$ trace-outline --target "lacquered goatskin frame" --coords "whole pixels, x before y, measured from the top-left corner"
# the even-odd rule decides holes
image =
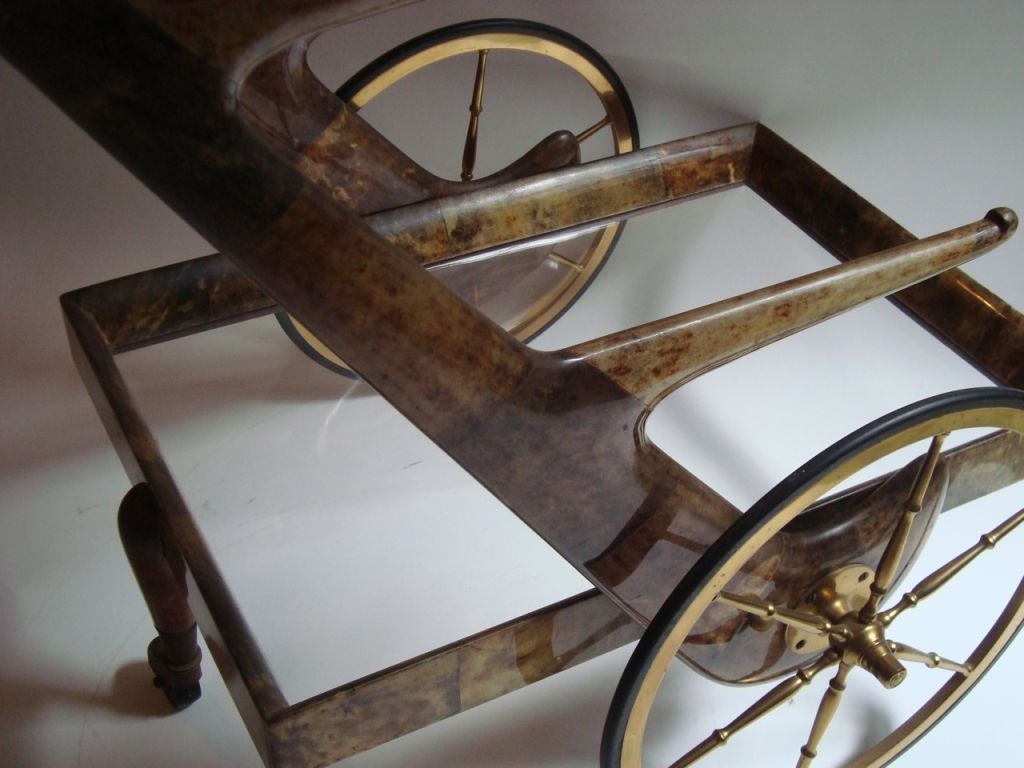
[[[642,426],[664,394],[712,368],[858,304],[914,284],[893,299],[997,383],[1023,385],[1024,317],[954,267],[1003,241],[1017,226],[1013,213],[1001,209],[957,230],[919,241],[762,125],[739,126],[582,166],[572,164],[486,188],[444,186],[391,146],[314,79],[304,61],[309,38],[323,29],[396,4],[385,2],[173,3],[97,1],[86,5],[4,0],[0,5],[0,45],[6,55],[90,133],[224,253],[82,289],[62,298],[75,358],[133,484],[146,483],[159,516],[163,540],[183,562],[190,606],[265,763],[276,765],[318,765],[335,761],[517,688],[634,639],[685,572],[739,512],[647,440]],[[281,309],[297,318],[599,588],[295,705],[284,700],[115,364],[116,353]],[[421,264],[628,215],[745,184],[848,264],[553,353],[540,353],[516,341],[430,278]],[[951,457],[951,499],[966,500],[1024,476],[1024,457],[1017,442],[998,437]],[[879,548],[878,522],[865,517],[849,544],[849,555],[865,557]],[[814,577],[839,565],[814,559],[812,541],[796,566]],[[738,659],[706,672],[726,679],[749,674]],[[40,54],[40,39],[61,56]],[[1003,469],[987,473],[995,455]]]

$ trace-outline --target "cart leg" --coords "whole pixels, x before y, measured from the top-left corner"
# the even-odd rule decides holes
[[[184,562],[178,549],[162,534],[159,507],[148,485],[142,483],[132,488],[125,496],[119,508],[118,524],[121,541],[158,633],[148,647],[148,661],[155,675],[154,684],[162,689],[175,710],[184,709],[200,697],[201,653],[197,643],[197,626],[188,604]]]

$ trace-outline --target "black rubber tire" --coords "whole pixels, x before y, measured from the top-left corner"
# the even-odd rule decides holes
[[[813,458],[783,480],[757,502],[743,515],[709,548],[668,597],[645,631],[624,670],[612,699],[602,735],[600,762],[601,768],[620,768],[627,721],[636,702],[641,685],[651,668],[655,656],[677,623],[697,596],[708,587],[724,562],[767,525],[780,510],[834,467],[870,447],[892,436],[935,418],[967,410],[994,407],[1010,408],[1024,412],[1024,390],[991,387],[955,391],[920,401],[886,415],[857,430]],[[887,758],[886,764],[904,752],[924,735],[947,714],[948,710],[911,742]],[[983,671],[956,700],[954,707],[983,676]],[[995,663],[1012,638],[997,654],[991,663]]]
[[[624,84],[609,63],[593,48],[575,36],[551,26],[528,20],[498,18],[469,21],[446,26],[411,39],[376,58],[359,70],[337,89],[336,94],[346,102],[363,87],[399,62],[433,46],[471,35],[491,33],[519,33],[553,41],[571,49],[589,61],[611,84],[625,112],[634,147],[639,147],[639,132],[634,108]],[[353,371],[326,358],[310,345],[298,330],[287,313],[278,312],[276,318],[289,339],[314,361],[334,372],[349,378],[357,378]],[[615,248],[625,226],[623,221],[599,265],[566,305],[544,324],[522,341],[527,342],[548,328],[571,308],[600,272]]]

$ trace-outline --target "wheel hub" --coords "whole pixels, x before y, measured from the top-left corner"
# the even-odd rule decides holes
[[[891,651],[887,641],[880,621],[876,620],[866,623],[861,621],[856,614],[851,614],[839,625],[847,628],[851,633],[849,639],[833,639],[832,644],[841,654],[843,663],[859,666],[869,672],[887,689],[895,688],[905,680],[907,671]]]
[[[847,616],[860,610],[866,603],[870,594],[870,585],[874,579],[875,571],[866,565],[855,564],[832,571],[812,587],[796,610],[823,616],[833,623],[839,623]],[[828,637],[795,627],[787,627],[785,637],[788,649],[801,654],[819,653],[832,645]]]
[[[837,633],[824,636],[790,626],[786,631],[786,642],[789,649],[802,654],[821,652],[831,646],[838,652],[845,663],[861,667],[869,672],[887,688],[894,688],[905,680],[906,670],[893,654],[886,639],[882,622],[873,616],[868,620],[861,619],[860,610],[867,602],[876,572],[866,565],[856,564],[837,569],[822,579],[808,594],[797,610],[824,617],[837,629]]]

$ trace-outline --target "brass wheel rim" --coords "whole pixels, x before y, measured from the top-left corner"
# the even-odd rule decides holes
[[[524,22],[496,21],[495,27],[522,26],[525,31],[486,30],[487,22],[466,24],[466,35],[440,41],[395,60],[389,67],[377,73],[349,96],[348,103],[357,110],[363,108],[401,80],[434,64],[457,56],[490,51],[512,51],[530,53],[558,62],[577,74],[597,96],[604,110],[605,117],[585,128],[577,136],[582,142],[607,130],[612,134],[613,154],[621,154],[636,149],[635,119],[621,86],[605,73],[579,42],[557,30]],[[597,274],[620,235],[625,222],[613,222],[596,231],[579,234],[577,238],[592,238],[582,256],[569,265],[569,273],[546,293],[525,307],[502,326],[519,340],[526,341],[542,331],[567,309]],[[339,372],[350,374],[348,366],[299,321],[289,315],[287,321],[297,336],[294,340]],[[549,258],[565,262],[553,250]]]
[[[657,650],[633,696],[617,756],[609,758],[611,750],[603,745],[603,763],[637,768],[643,765],[644,732],[658,691],[669,665],[692,628],[742,566],[787,524],[811,504],[853,474],[901,448],[957,430],[984,428],[1024,434],[1024,394],[1010,391],[1017,401],[1014,406],[966,406],[913,424],[842,459],[775,510],[769,520],[748,535],[712,568],[705,568],[700,589],[692,596]],[[970,669],[965,673],[956,672],[901,724],[875,745],[843,764],[847,768],[867,768],[886,765],[924,735],[972,688],[998,658],[1024,622],[1024,578],[1010,595],[1005,607],[968,657],[959,664]],[[729,736],[774,709],[778,702],[737,728],[730,728],[739,718],[716,731],[705,743],[717,740],[724,745]],[[809,671],[811,677],[831,667],[842,667],[837,658],[828,658],[830,651],[800,669]],[[999,538],[1024,522],[1024,509],[1005,518]],[[674,768],[697,764],[719,744],[686,761],[696,748],[672,764]],[[811,761],[794,753],[801,761],[798,765],[811,765]],[[902,611],[898,611],[889,622],[894,625]],[[845,687],[845,672],[840,678],[840,689]],[[982,532],[982,541],[996,531]],[[879,612],[879,616],[893,612],[892,608]],[[792,681],[794,692],[803,687]],[[799,694],[788,694],[784,702]]]

